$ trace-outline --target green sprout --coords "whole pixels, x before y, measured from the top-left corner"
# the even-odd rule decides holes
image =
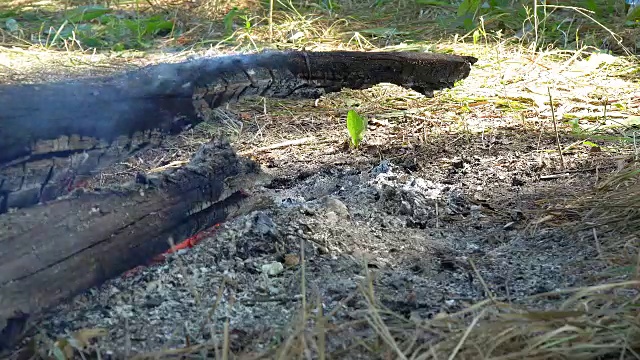
[[[366,118],[361,117],[357,112],[353,110],[349,110],[347,116],[347,128],[349,132],[351,139],[351,145],[356,148],[358,147],[363,137],[367,127],[367,122]]]

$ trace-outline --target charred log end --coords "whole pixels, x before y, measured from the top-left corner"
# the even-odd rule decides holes
[[[478,60],[474,57],[443,54],[408,52],[358,52],[354,51],[310,52],[298,51],[276,52],[267,51],[259,54],[231,56],[223,59],[205,59],[195,63],[194,67],[200,67],[200,75],[194,83],[194,98],[198,103],[197,108],[214,108],[227,102],[234,102],[241,98],[255,95],[268,97],[296,99],[307,98],[317,98],[328,93],[340,91],[345,88],[354,89],[365,89],[381,83],[390,83],[417,90],[427,96],[433,96],[433,91],[452,87],[455,82],[468,76],[472,65]]]
[[[155,130],[135,132],[131,135],[124,135],[110,141],[92,137],[83,137],[78,135],[62,136],[54,139],[40,140],[33,145],[30,156],[0,165],[0,214],[6,213],[10,208],[25,208],[40,203],[51,201],[67,194],[85,180],[106,167],[149,147],[160,146],[166,137],[162,130]]]
[[[146,179],[144,185],[134,183],[97,193],[75,192],[63,199],[0,216],[0,226],[8,231],[0,236],[0,245],[7,252],[0,255],[0,324],[2,338],[0,350],[15,346],[20,339],[29,318],[38,318],[42,312],[73,296],[147,262],[155,256],[171,248],[168,239],[173,239],[176,243],[214,225],[224,222],[248,196],[241,186],[250,186],[259,173],[259,166],[252,161],[238,158],[228,144],[221,142],[205,144],[185,167],[166,172],[153,179]],[[237,177],[243,181],[228,181]]]
[[[24,208],[68,193],[68,182],[73,182],[77,177],[88,175],[127,157],[148,146],[157,146],[165,135],[178,133],[202,121],[194,110],[192,99],[193,89],[188,79],[182,79],[179,71],[183,68],[169,64],[159,66],[116,76],[45,84],[0,85],[0,102],[3,106],[0,118],[0,214],[11,208]],[[40,99],[56,99],[56,101],[44,101]]]
[[[433,53],[405,52],[346,52],[292,52],[288,53],[290,57],[287,70],[300,80],[304,80],[302,84],[292,92],[301,97],[316,97],[325,93],[339,91],[343,88],[360,89],[365,89],[380,83],[390,83],[417,91],[428,97],[433,97],[434,91],[453,87],[456,82],[469,76],[472,65],[478,61],[476,57]],[[316,92],[306,94],[306,84]],[[281,53],[273,56],[282,56]]]

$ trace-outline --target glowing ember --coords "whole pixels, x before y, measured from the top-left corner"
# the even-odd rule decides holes
[[[177,244],[173,245],[172,247],[161,254],[154,256],[150,262],[146,265],[138,266],[132,269],[125,272],[121,277],[125,278],[131,277],[147,266],[160,263],[166,260],[167,255],[171,254],[180,250],[191,248],[195,246],[199,243],[205,238],[213,235],[220,228],[221,224],[216,224],[211,227],[201,231]]]

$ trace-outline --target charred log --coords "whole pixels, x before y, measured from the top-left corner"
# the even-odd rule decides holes
[[[146,178],[143,185],[136,182],[100,192],[75,192],[44,206],[35,206],[0,216],[0,289],[0,350],[11,345],[18,339],[27,320],[60,301],[116,276],[146,261],[169,248],[169,237],[177,242],[226,219],[230,212],[236,211],[247,195],[243,190],[244,184],[252,184],[260,173],[257,164],[237,158],[231,148],[225,143],[216,142],[204,145],[187,166],[166,172],[154,178]]]
[[[159,145],[167,134],[179,132],[200,122],[209,109],[250,96],[285,98],[314,98],[346,88],[363,89],[382,83],[391,83],[415,90],[432,97],[433,91],[451,87],[456,81],[466,78],[477,59],[463,56],[421,53],[353,52],[294,52],[267,52],[258,54],[205,58],[178,63],[157,65],[111,77],[57,83],[13,86],[0,86],[0,213],[54,199],[69,192],[81,178],[125,158],[146,147]]]

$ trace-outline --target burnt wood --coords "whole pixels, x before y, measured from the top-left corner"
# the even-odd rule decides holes
[[[391,83],[418,91],[432,97],[433,91],[452,87],[456,81],[466,78],[477,59],[467,56],[406,52],[311,52],[289,51],[203,58],[177,63],[154,65],[114,76],[84,79],[55,83],[0,86],[0,213],[54,199],[67,193],[83,178],[117,161],[122,161],[142,149],[160,145],[167,134],[175,134],[202,121],[209,109],[250,96],[259,96],[279,98],[314,98],[346,88],[363,89],[382,83]]]
[[[155,65],[114,76],[56,83],[0,86],[0,330],[0,348],[11,346],[20,336],[26,323],[57,303],[145,262],[151,256],[169,248],[168,239],[181,240],[226,219],[230,210],[242,202],[246,195],[241,188],[250,187],[261,176],[257,165],[249,160],[238,158],[227,143],[218,141],[204,145],[187,166],[162,173],[155,177],[141,176],[142,183],[132,183],[98,191],[74,189],[74,184],[84,176],[88,176],[147,147],[160,145],[167,137],[203,121],[212,108],[250,96],[298,99],[314,98],[346,88],[363,89],[382,83],[393,83],[433,97],[433,91],[450,87],[457,81],[467,77],[476,59],[471,57],[419,53],[307,52],[267,52],[259,54],[204,58],[179,63]]]
[[[176,243],[224,220],[246,202],[247,194],[243,190],[246,183],[250,187],[260,174],[257,163],[238,158],[225,142],[212,142],[201,147],[189,164],[181,168],[168,171],[153,178],[145,177],[142,184],[134,182],[99,192],[85,192],[79,189],[65,197],[40,206],[34,206],[0,216],[0,323],[0,349],[11,346],[20,336],[27,320],[65,299],[146,262],[152,257],[170,248],[169,237]]]

